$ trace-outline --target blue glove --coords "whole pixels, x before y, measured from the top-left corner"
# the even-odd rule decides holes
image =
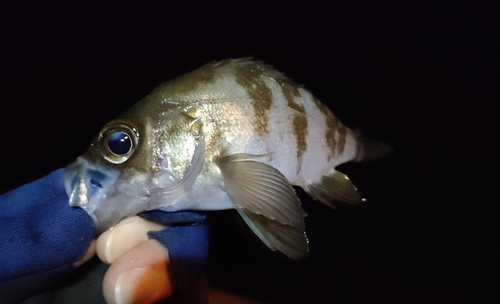
[[[82,258],[89,244],[93,238],[94,231],[92,219],[81,208],[73,208],[68,205],[68,199],[63,184],[63,169],[60,169],[34,182],[25,185],[0,196],[0,226],[2,230],[0,236],[0,293],[3,303],[8,302],[15,303],[48,286],[66,276],[71,274],[74,268],[72,264]]]
[[[204,216],[194,212],[185,211],[169,213],[161,211],[154,210],[144,212],[138,215],[146,219],[169,227],[163,230],[148,232],[149,237],[155,239],[166,247],[168,250],[170,261],[170,266],[169,270],[173,280],[174,295],[171,300],[176,303],[208,303],[208,286],[204,273],[204,267],[208,254],[208,243],[209,231],[207,223]]]
[[[3,230],[0,236],[0,294],[3,302],[11,303],[18,302],[71,274],[74,269],[72,265],[82,257],[94,235],[92,220],[83,209],[70,207],[63,185],[63,169],[59,169],[39,180],[23,186],[0,196],[0,224]],[[150,237],[155,239],[168,248],[174,288],[177,297],[184,299],[191,303],[206,301],[208,289],[203,277],[203,266],[208,253],[208,227],[203,216],[193,212],[182,212],[170,213],[158,211],[148,211],[140,215],[146,219],[158,222],[170,227],[161,231],[149,232]],[[195,293],[192,286],[197,286]]]
[[[170,261],[168,270],[171,277],[174,290],[174,295],[166,301],[160,303],[208,303],[208,286],[203,272],[208,248],[208,226],[202,215],[192,212],[179,212],[171,213],[159,211],[147,211],[138,215],[148,220],[154,221],[167,227],[160,231],[149,231],[149,237],[155,239],[168,248]],[[107,269],[100,264],[77,283],[56,292],[52,297],[51,303],[56,304],[70,303],[81,304],[88,303],[105,304],[101,288],[102,278]]]

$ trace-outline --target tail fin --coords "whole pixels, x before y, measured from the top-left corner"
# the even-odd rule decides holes
[[[385,144],[380,142],[373,139],[368,139],[362,135],[360,131],[356,129],[354,131],[358,144],[358,154],[354,160],[355,162],[359,162],[369,160],[386,156],[393,152],[393,148]]]

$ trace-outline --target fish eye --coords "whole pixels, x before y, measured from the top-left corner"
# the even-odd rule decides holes
[[[104,127],[99,134],[98,145],[99,150],[102,156],[108,161],[115,164],[119,164],[125,162],[134,152],[138,143],[138,134],[136,129],[120,123],[121,124],[112,125]]]
[[[124,155],[128,153],[132,147],[132,143],[130,138],[128,134],[124,132],[120,131],[118,131],[113,133],[109,136],[108,143],[108,147],[111,152],[118,155]]]

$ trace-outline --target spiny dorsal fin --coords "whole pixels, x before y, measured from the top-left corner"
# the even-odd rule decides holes
[[[283,73],[279,71],[272,66],[265,63],[261,61],[255,60],[251,57],[243,57],[245,58],[227,59],[219,61],[215,61],[207,64],[201,67],[200,69],[211,69],[216,68],[222,70],[232,70],[236,73],[242,73],[250,75],[250,74],[261,77],[262,76],[266,76],[272,78],[279,83],[283,83],[297,87],[301,87],[295,81],[289,78]]]

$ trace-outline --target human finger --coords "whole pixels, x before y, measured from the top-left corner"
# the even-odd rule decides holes
[[[135,215],[134,217],[128,218],[122,221],[115,226],[102,233],[97,240],[96,246],[97,254],[102,261],[107,264],[111,264],[112,263],[141,243],[149,239],[148,234],[147,236],[148,231],[155,231],[164,229],[164,226],[144,219]]]
[[[151,211],[140,214],[142,218],[147,218],[148,221],[139,219],[127,219],[98,238],[97,250],[98,254],[104,262],[111,263],[103,282],[103,292],[108,302],[113,303],[146,303],[156,301],[171,296],[174,289],[176,299],[187,299],[186,303],[201,303],[208,299],[208,292],[206,280],[203,274],[203,267],[208,251],[208,226],[204,220],[205,216],[192,212],[180,212],[172,213],[157,211]],[[152,243],[156,249],[152,250],[148,244]],[[156,225],[150,222],[161,223]]]
[[[73,266],[76,268],[87,262],[89,260],[96,254],[96,241],[94,238],[89,245],[86,252],[83,257],[79,260],[73,263]]]
[[[168,250],[162,245],[155,240],[151,239],[141,243],[114,261],[105,274],[103,284],[103,294],[107,303],[116,303],[120,304],[129,303],[153,303],[172,295],[173,290],[171,278],[170,274],[168,270],[169,260]]]

